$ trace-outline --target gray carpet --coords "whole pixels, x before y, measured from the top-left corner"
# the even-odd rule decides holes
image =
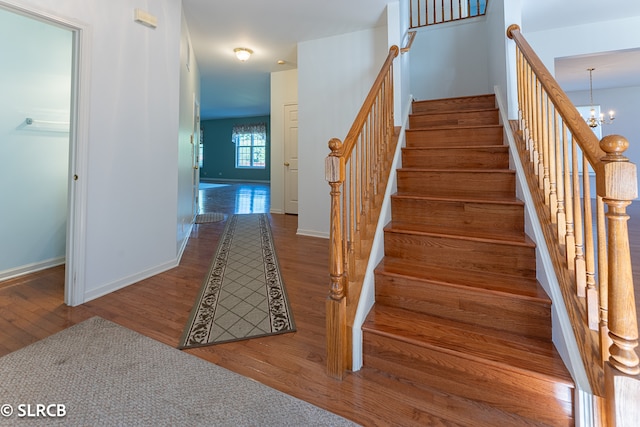
[[[209,213],[204,213],[196,215],[196,217],[194,222],[197,224],[202,224],[206,223],[219,222],[225,220],[226,216],[225,214],[216,212],[211,212]]]
[[[94,317],[27,347],[0,358],[0,425],[128,426],[340,426],[355,425],[343,418],[198,358],[168,346],[98,317]],[[45,415],[56,415],[64,413],[64,417],[36,417],[18,416],[27,413],[26,405],[31,404],[31,413],[35,414],[38,404],[45,405]]]
[[[232,215],[228,220],[211,263],[209,271],[205,277],[179,345],[181,349],[291,332],[295,332],[295,324],[279,268],[268,216],[262,213],[253,214]]]

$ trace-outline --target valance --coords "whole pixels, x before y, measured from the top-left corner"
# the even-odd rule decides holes
[[[252,134],[257,134],[265,136],[266,132],[266,123],[261,123],[239,124],[233,126],[232,135],[232,141],[235,143],[241,135]]]

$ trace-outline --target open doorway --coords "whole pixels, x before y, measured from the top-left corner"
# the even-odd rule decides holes
[[[82,265],[74,254],[78,253],[78,218],[83,218],[79,203],[78,180],[84,176],[78,172],[78,160],[83,158],[78,142],[79,128],[79,65],[80,29],[62,19],[17,7],[0,0],[0,49],[3,59],[0,69],[0,86],[5,100],[0,107],[0,191],[3,199],[2,216],[0,223],[0,281],[65,264],[65,304],[74,305],[82,303],[84,291],[82,276],[75,266]]]

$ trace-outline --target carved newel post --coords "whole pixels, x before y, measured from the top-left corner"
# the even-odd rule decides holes
[[[609,426],[626,426],[637,425],[640,413],[637,403],[640,399],[640,366],[636,348],[638,344],[638,332],[627,222],[629,218],[625,209],[637,195],[637,175],[636,166],[623,155],[630,143],[623,137],[618,135],[609,135],[600,140],[600,147],[607,154],[601,160],[597,185],[599,194],[607,205],[608,232],[607,236],[608,250],[608,318],[609,336],[612,341],[609,351],[610,357],[604,367],[606,406],[605,424]]]
[[[330,291],[326,302],[327,346],[327,369],[330,376],[342,379],[346,367],[347,344],[346,325],[346,308],[344,266],[343,239],[340,218],[341,213],[340,198],[340,191],[345,175],[345,164],[341,151],[343,144],[338,138],[330,139],[328,146],[332,152],[325,158],[325,178],[331,187],[330,194],[331,200],[329,248]]]
[[[636,166],[623,155],[629,145],[628,141],[620,135],[608,135],[601,140],[600,146],[606,155],[602,160],[603,167],[602,182],[599,182],[599,193],[608,207],[606,216],[608,220],[608,259],[609,263],[608,316],[609,335],[613,342],[610,348],[609,361],[613,367],[626,374],[635,375],[640,374],[640,363],[635,349],[638,344],[638,332],[627,222],[629,218],[625,209],[637,195],[637,177]]]

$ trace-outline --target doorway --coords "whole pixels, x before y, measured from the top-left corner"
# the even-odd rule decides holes
[[[60,19],[31,10],[17,7],[0,0],[0,34],[0,48],[3,58],[3,65],[0,69],[0,90],[9,102],[0,106],[0,156],[0,191],[4,200],[0,232],[2,236],[0,250],[0,280],[16,277],[55,266],[65,264],[65,304],[76,305],[84,302],[83,270],[75,269],[84,262],[78,259],[79,246],[78,219],[84,217],[78,183],[83,182],[82,163],[84,149],[78,142],[86,132],[86,125],[80,127],[79,84],[80,69],[87,70],[87,64],[81,65],[79,56],[82,28]]]

